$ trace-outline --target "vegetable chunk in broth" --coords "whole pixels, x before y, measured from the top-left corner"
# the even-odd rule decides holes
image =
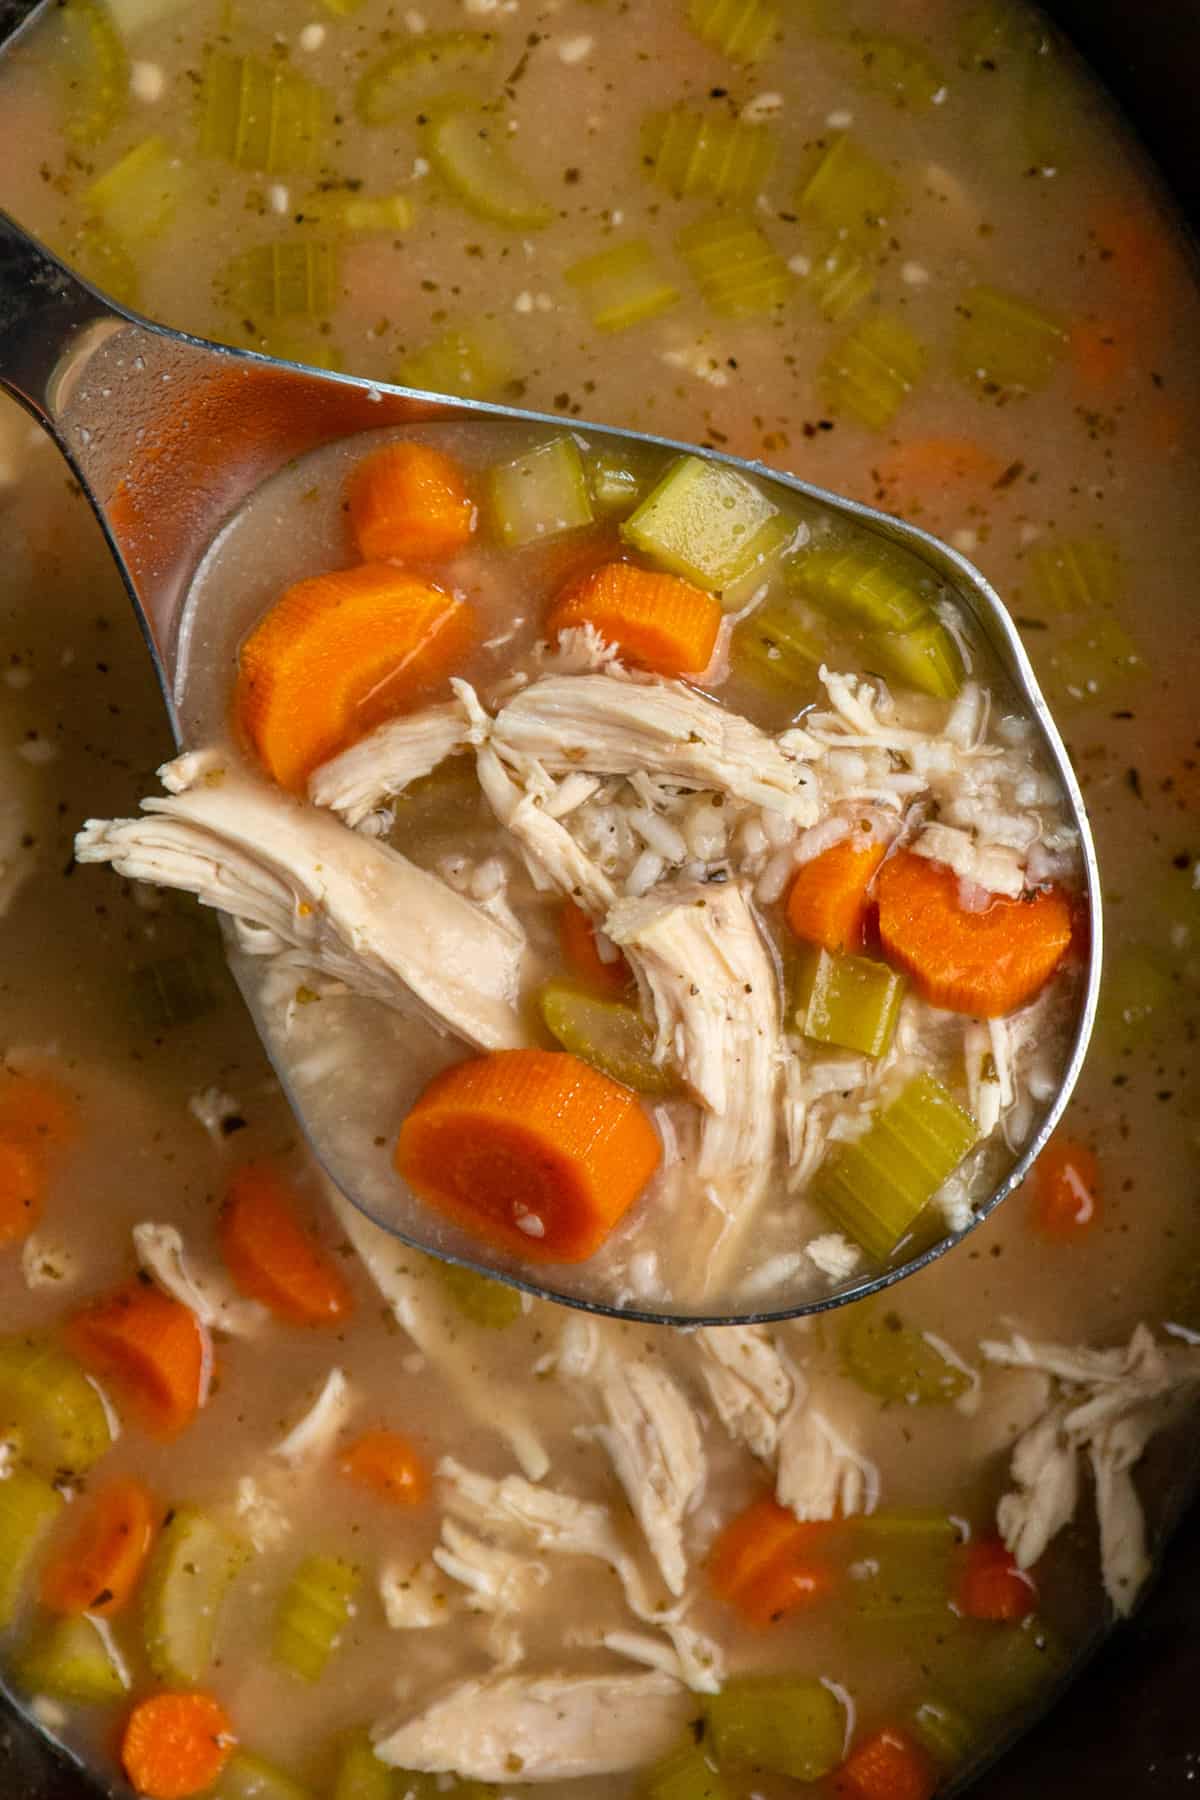
[[[183,700],[190,755],[171,765],[169,806],[128,825],[126,877],[81,868],[71,848],[82,820],[131,821],[172,751],[133,625],[95,529],[21,414],[0,414],[5,704],[0,852],[5,1043],[0,1098],[0,1651],[12,1690],[101,1777],[157,1797],[383,1800],[412,1796],[932,1796],[1036,1710],[1096,1630],[1135,1603],[1184,1480],[1196,1354],[1197,691],[1193,566],[1197,307],[1181,241],[1119,128],[1041,21],[1014,0],[814,5],[428,0],[419,9],[67,0],[0,67],[6,206],[106,289],[183,328],[380,379],[523,402],[564,420],[537,438],[431,426],[328,448],[264,489],[199,570]],[[582,1316],[416,1255],[347,1204],[312,1167],[228,977],[210,915],[134,868],[156,819],[194,889],[254,921],[238,952],[311,1103],[376,1163],[386,1207],[427,1206],[457,1167],[464,1112],[477,1133],[470,1198],[512,1200],[503,1161],[538,1135],[545,1071],[506,1115],[494,1059],[533,1055],[617,1093],[643,1154],[571,1171],[585,1262],[631,1296],[703,1278],[725,1218],[694,1186],[706,1138],[740,1200],[765,1155],[768,1176],[726,1278],[798,1255],[815,1292],[890,1253],[893,1233],[952,1217],[1037,1128],[1072,987],[1074,846],[1004,688],[934,594],[749,496],[738,533],[681,531],[702,479],[695,465],[613,460],[571,425],[585,416],[736,452],[917,519],[973,557],[1007,598],[1071,748],[1100,840],[1111,952],[1096,1042],[1068,1115],[1026,1184],[956,1252],[883,1297],[803,1325],[680,1332]],[[387,868],[388,936],[336,931],[275,866],[282,821],[339,848],[328,874]],[[721,909],[728,1002],[710,1066],[687,1030],[693,913]],[[635,707],[710,711],[757,754],[717,781],[704,732],[684,776]],[[418,894],[483,951],[474,981],[404,935]],[[700,1086],[761,1052],[750,1155]],[[311,660],[332,573],[364,626],[354,666]],[[737,1023],[765,965],[775,1053]],[[421,1126],[422,1201],[405,1198],[395,1150]],[[555,882],[554,844],[586,880]],[[405,616],[405,657],[378,621]]]

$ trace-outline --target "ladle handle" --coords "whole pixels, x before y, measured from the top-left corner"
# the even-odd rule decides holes
[[[5,213],[0,210],[0,386],[11,393],[48,429],[54,431],[53,380],[66,352],[84,329],[106,320],[122,321],[121,313],[61,263]]]

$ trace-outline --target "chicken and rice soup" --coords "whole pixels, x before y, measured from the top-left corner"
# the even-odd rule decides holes
[[[276,0],[65,0],[0,67],[3,204],[104,288],[181,327],[375,378],[519,402],[562,417],[561,433],[432,426],[334,445],[279,475],[228,528],[198,572],[181,701],[189,749],[175,758],[137,633],[83,502],[15,408],[0,413],[5,703],[0,858],[6,1056],[0,1082],[0,1634],[11,1690],[112,1789],[162,1800],[391,1800],[493,1796],[929,1800],[1039,1706],[1097,1628],[1134,1605],[1187,1470],[1184,1427],[1200,1373],[1194,1047],[1200,989],[1194,536],[1197,308],[1180,232],[1065,48],[1016,0],[830,1],[566,0],[323,0],[304,15]],[[887,1294],[799,1324],[673,1331],[568,1311],[406,1249],[315,1170],[238,999],[207,903],[233,917],[226,939],[291,1082],[378,1180],[380,1218],[417,1206],[517,1266],[585,1271],[630,1307],[803,1280],[818,1297],[968,1216],[1036,1128],[1061,1070],[1080,971],[1079,851],[1027,723],[960,613],[901,555],[778,504],[768,483],[705,502],[705,460],[612,459],[583,417],[744,454],[919,520],[974,558],[1007,598],[1064,731],[1100,838],[1111,953],[1096,1040],[1076,1099],[1024,1187],[956,1251]]]

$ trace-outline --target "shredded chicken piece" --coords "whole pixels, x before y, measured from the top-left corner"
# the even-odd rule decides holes
[[[431,1558],[421,1558],[412,1563],[394,1558],[380,1567],[378,1589],[388,1627],[399,1630],[420,1630],[437,1628],[447,1623],[453,1614],[444,1573]]]
[[[264,1486],[261,1477],[247,1475],[239,1478],[233,1512],[259,1554],[278,1548],[292,1532],[292,1510]]]
[[[683,1522],[702,1497],[706,1468],[699,1425],[686,1396],[665,1369],[647,1362],[635,1362],[611,1353],[601,1360],[598,1386],[608,1423],[596,1428],[669,1591],[677,1597],[683,1593],[687,1575],[687,1560],[683,1540]]]
[[[489,1384],[469,1343],[464,1342],[461,1333],[448,1326],[424,1270],[422,1258],[365,1217],[330,1182],[325,1185],[331,1207],[359,1257],[402,1328],[455,1391],[457,1401],[476,1422],[507,1441],[524,1473],[533,1481],[542,1478],[549,1468],[548,1456],[527,1409]]]
[[[78,1258],[66,1246],[48,1239],[40,1233],[34,1233],[26,1238],[21,1248],[21,1270],[26,1286],[32,1291],[43,1289],[66,1289],[73,1285],[79,1275]]]
[[[1057,1532],[1073,1518],[1079,1501],[1079,1461],[1085,1454],[1092,1469],[1099,1526],[1102,1576],[1107,1595],[1119,1614],[1129,1612],[1149,1572],[1144,1516],[1131,1473],[1153,1435],[1171,1421],[1186,1390],[1200,1380],[1200,1351],[1194,1346],[1160,1346],[1146,1325],[1137,1326],[1127,1346],[1103,1350],[1031,1341],[1015,1333],[1009,1341],[983,1341],[981,1351],[991,1363],[1040,1371],[1053,1378],[1057,1388],[1045,1413],[1017,1440],[1010,1465],[1015,1488],[998,1503],[998,1525],[1006,1544],[1023,1569],[1036,1562]]]
[[[840,1433],[825,1414],[810,1404],[799,1404],[787,1421],[780,1438],[775,1497],[802,1521],[820,1521],[874,1512],[878,1503],[880,1487],[879,1469]]]
[[[730,1435],[765,1461],[776,1453],[781,1422],[793,1400],[794,1386],[791,1374],[764,1327],[742,1326],[700,1330],[695,1337],[699,1372],[719,1418]]]
[[[480,1049],[512,1048],[526,1041],[517,1005],[524,940],[388,847],[348,830],[341,822],[225,765],[218,751],[188,753],[158,772],[171,797],[146,799],[140,819],[86,822],[75,842],[79,862],[108,862],[127,877],[185,890],[242,922],[241,943],[266,954],[289,948],[303,952],[313,967],[361,994],[428,1019]]]
[[[534,882],[573,898],[593,913],[604,914],[615,902],[617,892],[608,878],[555,815],[553,784],[529,791],[510,773],[493,748],[485,744],[475,752],[480,786],[497,819],[521,845]]]
[[[134,1226],[132,1236],[139,1263],[165,1292],[188,1307],[205,1326],[237,1336],[251,1336],[260,1331],[267,1318],[266,1309],[257,1302],[240,1298],[230,1282],[216,1269],[199,1270],[186,1250],[180,1230],[168,1224],[145,1221]]]
[[[452,701],[385,722],[349,748],[320,766],[309,780],[308,793],[314,804],[336,811],[349,826],[357,827],[415,781],[427,776],[447,758],[466,748],[467,724],[462,705]]]
[[[675,681],[632,682],[607,673],[549,677],[532,683],[506,703],[493,722],[491,742],[502,757],[517,764],[531,759],[552,774],[583,770],[596,774],[629,775],[644,773],[661,776],[679,788],[715,791],[781,813],[801,827],[814,824],[818,812],[815,782],[802,760],[743,718]]]
[[[311,1463],[329,1454],[335,1440],[357,1402],[357,1396],[341,1369],[333,1368],[329,1372],[318,1395],[301,1418],[278,1443],[272,1447],[271,1454],[294,1468]]]
[[[510,1675],[458,1683],[417,1713],[386,1721],[372,1733],[377,1756],[391,1766],[493,1782],[535,1782],[620,1773],[652,1763],[672,1748],[693,1709],[686,1688],[668,1675],[655,1671],[632,1675]]]
[[[467,1531],[451,1517],[442,1520],[442,1542],[432,1553],[434,1561],[441,1570],[470,1591],[474,1610],[500,1613],[518,1612],[527,1605],[532,1589],[545,1585],[549,1577],[545,1564],[489,1543]]]

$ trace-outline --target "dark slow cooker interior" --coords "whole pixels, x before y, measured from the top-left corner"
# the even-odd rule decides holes
[[[1093,1797],[1182,1795],[1190,1790],[1200,1745],[1194,1698],[1200,1684],[1200,1519],[1194,1511],[1180,1522],[1162,1570],[1133,1621],[1104,1643],[1066,1697],[971,1789],[982,1800],[1003,1800],[1086,1788]],[[1195,82],[1200,66],[1200,14],[1194,0],[1157,0],[1151,8],[1131,0],[1060,0],[1046,9],[1075,40],[1134,121],[1185,211],[1194,220],[1200,213],[1200,168],[1194,156]],[[15,1800],[84,1800],[98,1790],[63,1755],[11,1711],[0,1714],[0,1795]],[[0,29],[7,9],[0,3]]]

